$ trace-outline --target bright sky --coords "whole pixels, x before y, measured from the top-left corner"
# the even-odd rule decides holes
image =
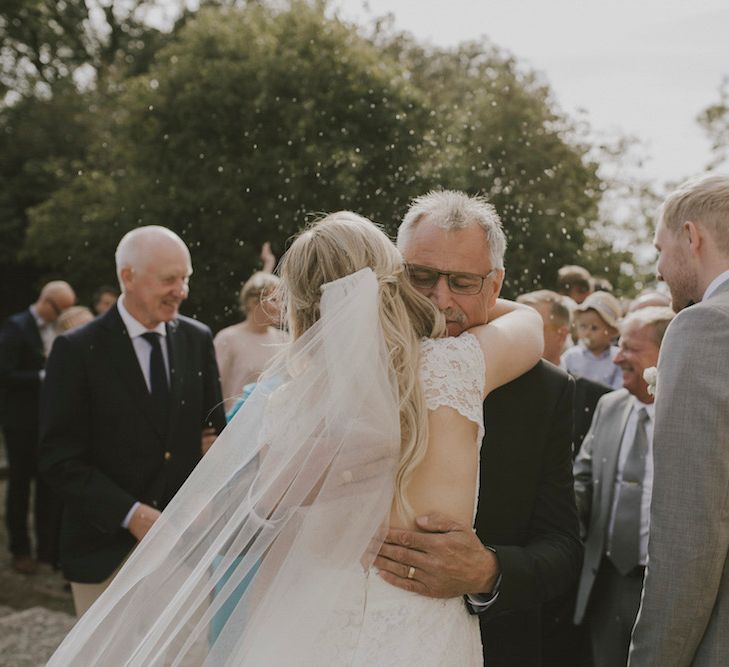
[[[393,13],[396,27],[438,46],[450,46],[486,35],[493,43],[513,53],[523,64],[542,73],[554,91],[559,106],[573,118],[583,109],[591,126],[600,134],[617,130],[641,139],[646,157],[642,175],[660,185],[702,172],[710,157],[710,144],[694,119],[704,107],[717,101],[721,78],[729,75],[729,4],[728,0],[473,0],[355,0],[333,0],[342,17],[361,23],[370,17]]]

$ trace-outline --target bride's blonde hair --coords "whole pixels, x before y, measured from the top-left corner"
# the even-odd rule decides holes
[[[424,456],[428,437],[427,409],[419,381],[420,341],[421,337],[441,337],[446,331],[444,317],[430,301],[414,289],[407,278],[402,257],[394,245],[376,224],[350,211],[340,211],[329,215],[314,223],[299,235],[282,259],[280,273],[282,279],[280,300],[293,338],[298,338],[320,318],[321,286],[367,267],[373,270],[379,282],[379,320],[398,384],[401,433],[401,456],[396,478],[395,499],[397,510],[403,518],[413,518],[414,512],[405,494],[413,472]]]

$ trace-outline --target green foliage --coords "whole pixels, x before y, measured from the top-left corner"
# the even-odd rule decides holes
[[[92,279],[76,263],[82,254],[89,258],[87,266],[108,264],[110,244],[124,231],[141,224],[165,224],[182,235],[190,245],[196,270],[188,309],[216,325],[235,302],[235,293],[253,268],[261,244],[270,238],[279,252],[312,212],[352,208],[394,228],[405,203],[424,186],[418,172],[426,150],[421,140],[429,113],[416,90],[405,81],[399,68],[351,28],[331,19],[306,3],[295,3],[291,11],[275,13],[257,5],[240,10],[203,11],[181,31],[179,40],[161,52],[147,75],[128,81],[110,109],[104,149],[95,153],[109,165],[105,176],[95,165],[68,188],[35,211],[28,244],[36,254],[50,255],[83,283]],[[61,232],[72,214],[76,220],[73,236]]]
[[[149,12],[161,4],[154,0],[3,0],[0,19],[0,92],[11,91],[22,96],[49,95],[56,83],[73,81],[75,76],[87,86],[104,82],[108,79],[144,71],[152,55],[166,36],[148,25],[145,19]]]
[[[697,120],[711,141],[713,157],[706,169],[714,169],[729,159],[729,76],[723,80],[719,90],[719,98],[717,102],[709,106],[700,113]]]
[[[506,295],[511,296],[543,286],[553,286],[559,266],[580,261],[586,230],[597,218],[601,184],[596,172],[598,166],[587,159],[587,147],[577,141],[575,133],[565,118],[555,112],[548,88],[531,73],[520,70],[514,59],[487,43],[467,43],[452,51],[424,50],[401,36],[395,36],[388,50],[401,52],[400,58],[412,72],[412,81],[424,91],[430,91],[429,102],[433,108],[434,127],[432,135],[436,160],[431,166],[433,179],[440,186],[483,194],[495,205],[503,220],[508,241]]]
[[[371,36],[326,14],[326,3],[292,0],[287,8],[275,11],[267,3],[214,0],[194,15],[186,15],[142,75],[120,79],[97,94],[83,93],[92,117],[84,158],[63,186],[31,203],[27,255],[65,275],[84,295],[113,278],[113,249],[124,232],[141,224],[161,224],[176,230],[191,246],[195,273],[186,310],[217,328],[235,319],[235,293],[257,264],[260,245],[269,239],[278,255],[312,214],[348,208],[374,219],[392,234],[412,198],[432,188],[454,188],[487,195],[502,215],[509,239],[507,295],[553,283],[558,266],[579,261],[590,268],[603,267],[614,282],[624,258],[594,233],[603,186],[584,140],[555,108],[547,87],[508,56],[487,43],[470,43],[453,50],[426,48],[382,26]]]
[[[89,138],[90,118],[83,101],[73,90],[64,89],[49,100],[26,98],[0,112],[0,295],[4,313],[25,306],[38,287],[37,281],[42,270],[52,266],[41,251],[31,260],[21,256],[28,221],[26,212],[30,208],[47,200],[55,190],[67,183],[81,166]]]

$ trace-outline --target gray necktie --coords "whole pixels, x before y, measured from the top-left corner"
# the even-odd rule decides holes
[[[649,417],[644,406],[638,410],[637,426],[634,440],[624,464],[622,480],[615,512],[610,550],[610,559],[621,574],[626,575],[640,563],[640,538],[643,483],[648,452],[648,440],[646,426]]]

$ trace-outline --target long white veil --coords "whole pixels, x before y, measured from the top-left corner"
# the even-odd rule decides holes
[[[356,636],[363,606],[361,580],[380,546],[391,507],[400,443],[397,385],[378,321],[378,280],[368,268],[322,287],[321,320],[280,355],[243,406],[134,552],[106,592],[83,616],[49,662],[50,666],[67,665],[229,665],[320,664],[333,629],[344,623]]]

